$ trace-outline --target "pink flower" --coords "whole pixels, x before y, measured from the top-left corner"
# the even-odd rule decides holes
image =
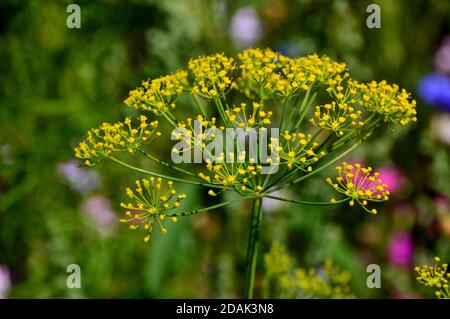
[[[8,267],[0,265],[0,299],[3,299],[7,298],[10,292],[11,288],[11,282],[10,273]]]
[[[414,247],[413,241],[411,235],[406,232],[399,232],[401,233],[396,233],[391,236],[388,246],[388,259],[391,264],[395,266],[403,267],[407,267],[411,265]]]
[[[434,58],[434,63],[437,70],[438,71],[442,73],[450,73],[450,36],[447,36],[443,41],[441,46],[437,52]]]
[[[379,174],[379,178],[386,184],[388,189],[389,189],[390,193],[396,193],[400,192],[404,189],[406,181],[404,176],[402,172],[399,170],[393,167],[383,167],[379,169],[378,170]]]
[[[83,211],[95,226],[101,235],[106,236],[110,235],[113,231],[117,221],[116,213],[112,210],[110,202],[106,197],[100,195],[96,195],[89,198],[82,203]]]

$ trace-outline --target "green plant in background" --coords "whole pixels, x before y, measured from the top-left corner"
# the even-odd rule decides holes
[[[350,272],[341,270],[339,267],[335,266],[331,260],[326,260],[322,266],[318,270],[311,268],[308,269],[300,267],[294,268],[294,264],[285,247],[277,241],[274,241],[269,252],[264,255],[264,259],[265,271],[263,281],[263,294],[265,298],[271,297],[288,298],[356,298],[352,292],[349,285],[352,277]]]
[[[262,199],[266,198],[306,205],[333,205],[348,201],[351,206],[356,202],[373,214],[377,211],[365,208],[368,201],[386,201],[390,192],[372,169],[345,163],[337,168],[339,175],[335,182],[327,181],[346,198],[323,203],[298,200],[271,195],[275,191],[291,186],[312,176],[335,162],[353,150],[379,126],[395,124],[405,125],[416,120],[415,102],[406,91],[385,82],[364,84],[351,79],[345,64],[336,62],[325,56],[312,55],[298,58],[286,57],[269,49],[247,49],[238,55],[238,61],[221,54],[200,57],[189,62],[190,75],[185,70],[145,82],[130,93],[124,104],[164,119],[174,129],[170,135],[156,133],[158,121],[147,123],[147,116],[140,115],[139,124],[133,126],[130,117],[117,124],[104,124],[88,133],[88,137],[75,148],[76,157],[83,159],[87,166],[95,165],[106,157],[121,165],[158,179],[137,181],[135,191],[127,189],[128,194],[136,203],[123,205],[131,229],[143,228],[147,242],[154,225],[167,217],[173,218],[209,211],[236,201],[248,199],[253,202],[249,233],[244,290],[244,297],[252,298],[262,218]],[[209,195],[216,196],[223,192],[231,192],[237,195],[236,199],[195,210],[178,208],[182,194],[170,204],[176,193],[172,186],[172,180],[206,187]],[[147,151],[146,145],[157,140],[152,136],[179,141],[172,151],[175,155],[192,161],[192,151],[206,155],[203,164],[186,169],[183,164],[166,163]],[[185,175],[181,178],[132,166],[116,156],[119,152],[140,153],[163,167]],[[183,120],[177,119],[173,111],[182,95],[189,95],[198,107],[199,114]],[[217,136],[231,128],[254,135],[256,144],[249,143],[248,151],[235,138],[230,146]],[[272,128],[279,128],[283,134],[271,136],[269,143],[264,144],[263,136]],[[161,193],[161,179],[169,179],[168,193]],[[207,141],[221,145],[220,152],[212,151]],[[263,152],[276,155],[267,159],[261,156]],[[256,157],[252,155],[252,147],[256,148]],[[161,226],[162,233],[166,233],[166,228]],[[263,171],[269,167],[270,173]]]
[[[434,295],[439,299],[450,299],[449,281],[450,277],[450,272],[447,271],[449,265],[446,263],[441,264],[440,261],[441,261],[439,257],[435,257],[435,265],[428,265],[416,266],[415,271],[419,274],[416,278],[417,281],[427,287],[433,288],[435,290]]]

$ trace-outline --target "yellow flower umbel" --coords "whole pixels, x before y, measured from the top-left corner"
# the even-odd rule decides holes
[[[362,105],[370,112],[378,114],[387,122],[390,121],[403,126],[411,122],[417,122],[416,111],[416,101],[411,98],[410,93],[403,89],[401,89],[395,84],[391,85],[386,83],[386,81],[382,81],[378,83],[373,81],[369,84],[368,84],[364,93]]]
[[[242,151],[238,157],[238,161],[229,163],[225,163],[225,156],[222,152],[215,161],[207,160],[206,168],[208,172],[206,174],[202,172],[197,175],[208,183],[225,187],[232,188],[241,194],[256,193],[261,191],[263,187],[257,183],[257,175],[261,172],[262,166],[256,164],[250,160],[250,162],[245,162],[246,152]],[[207,193],[213,197],[217,194],[212,190]]]
[[[449,288],[450,272],[447,272],[448,268],[447,262],[441,265],[439,257],[435,257],[435,265],[428,265],[416,266],[415,271],[419,274],[416,278],[418,282],[422,284],[426,287],[434,288],[436,297],[440,299],[450,299],[450,292]]]
[[[197,115],[194,119],[189,118],[185,121],[180,121],[177,125],[177,130],[172,131],[172,139],[175,140],[182,141],[184,145],[179,150],[175,146],[172,148],[172,152],[182,155],[186,152],[191,154],[191,150],[194,149],[200,150],[208,155],[211,155],[205,150],[206,142],[213,141],[216,137],[214,129],[224,130],[224,127],[217,128],[216,123],[216,118],[212,117],[210,120],[201,115]],[[196,132],[196,129],[194,121],[198,121],[200,124],[197,130],[201,129],[201,131]]]
[[[279,55],[271,49],[260,50],[262,49],[248,49],[237,55],[241,62],[240,66],[241,70],[241,78],[250,84],[261,86],[281,67],[278,64],[278,59]]]
[[[271,111],[264,111],[260,110],[261,107],[259,103],[253,101],[252,106],[252,112],[247,114],[246,109],[246,103],[241,103],[239,107],[235,107],[229,110],[225,110],[225,114],[228,120],[233,127],[245,129],[258,127],[264,129],[264,126],[267,126],[271,124],[271,120],[270,119],[273,114]]]
[[[281,138],[281,142],[276,138],[271,138],[271,144],[269,144],[269,148],[274,148],[278,153],[280,166],[285,163],[288,169],[296,168],[310,173],[313,170],[312,165],[318,161],[320,157],[324,156],[325,152],[319,152],[317,155],[316,151],[318,144],[312,141],[312,136],[309,134],[307,135],[303,133],[290,133],[286,130]]]
[[[150,111],[157,115],[161,115],[165,113],[169,110],[175,108],[177,100],[183,92],[183,91],[187,86],[187,72],[180,70],[173,74],[147,81],[143,81],[141,86],[129,92],[129,97],[123,102],[128,106],[132,107],[136,109]]]
[[[195,81],[191,92],[200,96],[206,99],[211,99],[222,96],[229,88],[232,82],[231,74],[235,67],[234,60],[226,56],[222,53],[209,56],[204,56],[190,60],[188,66],[194,75]]]
[[[329,86],[327,90],[330,95],[333,99],[331,102],[321,106],[316,106],[316,109],[314,113],[315,119],[314,118],[310,120],[312,124],[318,127],[332,131],[338,136],[342,136],[346,132],[352,131],[356,128],[363,126],[364,122],[361,121],[362,111],[355,108],[365,86],[355,81],[348,79],[344,85],[343,80],[344,80],[339,74],[337,77],[328,81]],[[344,77],[348,77],[347,73]]]
[[[355,297],[351,291],[350,287],[351,273],[340,269],[330,260],[325,261],[319,271],[313,268],[308,268],[299,267],[294,269],[291,258],[288,254],[285,247],[274,240],[270,251],[264,257],[265,267],[266,271],[263,282],[266,293],[270,291],[271,285],[275,285],[273,291],[277,292],[279,298],[353,298]]]
[[[277,64],[280,68],[279,72],[275,72],[269,77],[265,87],[275,95],[284,98],[289,98],[300,93],[308,90],[317,82],[326,83],[328,79],[342,73],[346,68],[345,64],[332,61],[329,57],[325,56],[320,57],[315,54],[313,54],[306,57],[295,58],[291,58],[279,55],[279,60]]]
[[[122,151],[127,151],[133,153],[141,148],[146,144],[151,142],[152,135],[160,136],[160,132],[156,132],[158,125],[158,121],[147,123],[147,116],[141,115],[139,119],[140,124],[136,127],[132,127],[132,122],[130,117],[125,118],[124,122],[119,122],[114,124],[104,123],[98,128],[89,131],[85,140],[79,143],[75,150],[75,156],[80,159],[84,160],[85,165],[90,166],[94,165],[106,157],[111,156],[113,152]]]
[[[126,188],[126,193],[133,202],[131,203],[121,203],[121,207],[125,209],[126,218],[119,220],[124,223],[130,223],[129,228],[133,230],[140,228],[144,229],[146,233],[144,239],[145,243],[149,241],[152,230],[155,223],[159,225],[161,232],[165,234],[168,230],[162,225],[167,216],[173,223],[177,221],[176,217],[168,217],[167,215],[170,211],[180,206],[180,202],[187,197],[185,194],[177,194],[172,181],[168,181],[165,188],[160,177],[156,179],[152,177],[149,179],[142,179],[135,182],[136,186],[134,191],[130,188]]]
[[[349,164],[343,162],[342,166],[337,166],[336,169],[339,175],[335,180],[337,182],[333,182],[331,178],[326,179],[327,183],[331,185],[334,189],[348,197],[350,199],[349,203],[350,207],[354,205],[355,201],[363,207],[368,212],[373,214],[377,213],[376,209],[369,210],[366,207],[369,201],[376,202],[380,202],[388,200],[389,192],[387,189],[387,185],[382,182],[378,177],[380,173],[372,172],[372,167],[365,168],[358,164]],[[331,203],[336,202],[332,198]]]

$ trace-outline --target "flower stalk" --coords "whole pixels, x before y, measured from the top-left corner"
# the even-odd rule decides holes
[[[245,277],[243,297],[247,299],[252,299],[255,280],[257,263],[259,246],[260,236],[260,231],[262,220],[262,198],[258,198],[253,200],[248,242],[246,262],[246,272]]]

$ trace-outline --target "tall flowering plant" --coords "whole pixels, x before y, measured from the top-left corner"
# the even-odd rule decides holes
[[[334,61],[326,56],[311,55],[298,58],[290,58],[268,49],[247,49],[233,58],[220,54],[199,57],[188,62],[188,70],[181,70],[169,75],[146,81],[130,92],[124,103],[142,113],[135,121],[130,118],[115,124],[105,123],[87,133],[87,137],[75,149],[76,157],[83,160],[86,166],[93,166],[106,159],[151,177],[136,181],[135,186],[125,189],[131,202],[121,204],[125,212],[121,222],[128,223],[131,229],[142,229],[145,243],[149,241],[152,230],[156,226],[163,233],[167,232],[167,221],[176,222],[179,217],[210,211],[235,201],[250,200],[252,205],[243,297],[252,298],[260,231],[262,221],[262,198],[268,198],[304,205],[334,205],[347,203],[351,206],[358,204],[367,212],[375,214],[377,210],[367,208],[369,202],[388,201],[389,193],[387,187],[370,167],[347,163],[337,166],[337,177],[327,179],[328,184],[340,194],[340,199],[333,198],[328,202],[313,202],[276,196],[272,193],[306,180],[339,160],[352,151],[380,126],[406,125],[416,121],[416,103],[405,90],[385,82],[361,83],[351,78],[345,64]],[[225,192],[236,193],[237,199],[220,201],[211,206],[190,210],[182,209],[181,202],[188,195],[177,193],[174,182],[204,186],[212,197]],[[120,153],[139,154],[172,171],[170,176],[136,167],[118,157]],[[170,162],[153,154],[148,145],[162,139],[174,141]],[[197,109],[197,113],[182,119],[176,117],[182,96],[191,98]],[[171,132],[164,133],[159,130],[163,121],[173,128]]]

